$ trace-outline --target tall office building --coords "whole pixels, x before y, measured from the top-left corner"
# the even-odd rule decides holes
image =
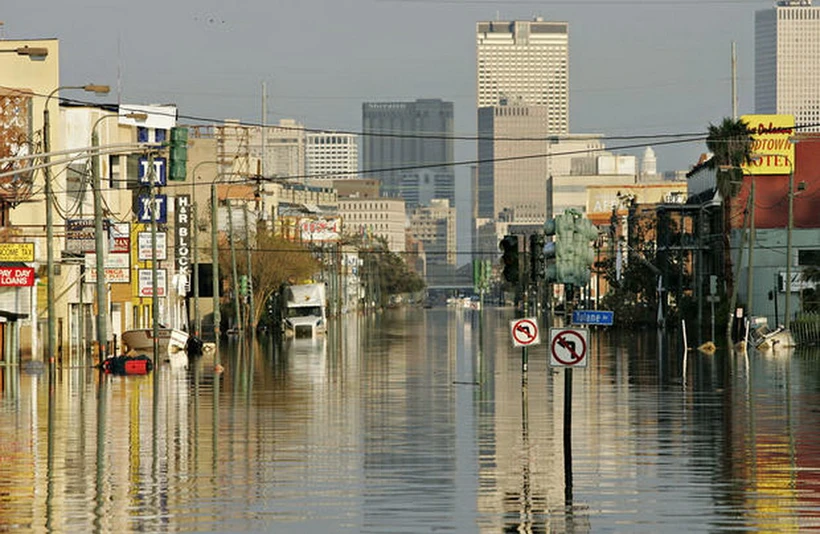
[[[780,0],[773,8],[757,11],[755,15],[755,114],[794,114],[796,125],[813,125],[800,131],[820,131],[820,7],[813,7],[811,0]]]
[[[454,206],[454,167],[453,119],[454,111],[453,103],[435,99],[419,99],[414,102],[364,103],[362,108],[363,136],[361,142],[361,169],[365,178],[376,178],[381,181],[383,197],[401,197],[414,202],[427,197],[427,186],[433,181],[431,188],[442,198],[448,199]]]
[[[358,161],[358,136],[354,134],[334,132],[308,132],[306,136],[305,149],[305,158],[306,172],[311,179],[321,180],[344,179],[357,179]]]
[[[549,139],[569,135],[569,71],[568,22],[546,22],[537,17],[534,21],[500,21],[478,22],[476,28],[478,143],[477,213],[480,219],[536,222],[544,219],[546,206],[546,181],[550,173],[550,160],[546,157],[551,145]]]
[[[547,112],[546,133],[555,134],[569,133],[569,39],[567,22],[546,22],[537,17],[534,21],[486,21],[477,23],[477,108],[511,105],[545,107]]]

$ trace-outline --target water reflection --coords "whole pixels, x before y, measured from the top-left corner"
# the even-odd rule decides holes
[[[232,340],[221,347],[222,374],[214,373],[215,360],[200,359],[185,369],[160,368],[148,376],[113,377],[85,367],[63,368],[55,376],[36,368],[0,367],[0,530],[58,531],[162,531],[414,532],[440,530],[460,532],[638,531],[689,530],[798,530],[820,526],[820,445],[819,438],[820,354],[816,351],[705,355],[684,350],[676,336],[593,332],[587,369],[575,369],[571,376],[572,462],[566,466],[563,436],[566,371],[548,367],[547,343],[530,349],[526,376],[522,372],[522,351],[512,348],[508,329],[513,310],[395,310],[333,322],[325,338],[285,342]]]

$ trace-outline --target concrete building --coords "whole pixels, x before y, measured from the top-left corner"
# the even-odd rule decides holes
[[[435,99],[419,99],[414,102],[363,103],[362,110],[363,137],[362,142],[361,168],[365,177],[379,178],[382,183],[382,195],[388,197],[402,197],[414,206],[421,198],[427,198],[426,190],[431,188],[436,191],[437,198],[447,198],[454,206],[455,198],[454,144],[453,139],[454,110],[453,103]],[[424,169],[411,169],[418,166]]]
[[[414,209],[410,218],[410,232],[413,238],[421,242],[425,251],[428,267],[433,264],[455,266],[457,262],[456,237],[456,209],[450,206],[449,201],[445,199],[433,199],[428,206],[420,206]]]
[[[406,226],[405,204],[403,199],[395,198],[364,198],[354,194],[343,198],[339,198],[339,213],[343,221],[343,235],[362,235],[366,240],[375,237],[381,237],[385,239],[389,250],[396,253],[404,253],[406,249]]]
[[[820,131],[820,7],[813,7],[811,0],[779,0],[775,7],[755,12],[755,114],[789,114],[794,116],[797,125],[813,125],[809,128],[800,128],[801,132]]]
[[[58,93],[51,99],[43,98],[60,86],[59,69],[60,47],[57,39],[37,40],[0,40],[0,76],[4,86],[0,91],[1,114],[0,119],[0,153],[3,158],[22,157],[42,151],[44,109],[47,104],[52,118],[58,115]],[[19,160],[14,163],[4,163],[0,180],[0,244],[21,243],[28,249],[33,244],[33,257],[10,255],[0,261],[13,263],[28,272],[46,265],[45,212],[43,171],[29,170],[31,160]],[[0,286],[0,360],[15,362],[18,356],[42,360],[41,351],[47,341],[45,337],[46,317],[46,292],[37,289],[44,281],[41,275],[35,283],[33,274],[25,283]],[[32,56],[17,51],[26,47],[47,49],[47,56]],[[55,173],[54,190],[65,190],[64,173]],[[51,143],[51,150],[59,150],[64,147],[58,131],[54,133]],[[61,241],[57,236],[54,247],[61,251]]]
[[[496,219],[502,212],[513,213],[517,222],[544,222],[546,210],[546,184],[548,177],[569,177],[574,174],[597,174],[598,164],[594,157],[605,155],[600,135],[582,135],[544,136],[549,111],[543,107],[516,106],[512,105],[478,109],[479,124],[477,196],[478,204],[477,212],[480,219]],[[590,163],[582,170],[577,166],[585,160]],[[634,177],[634,170],[629,174]]]
[[[356,178],[358,170],[358,138],[356,134],[333,132],[307,132],[305,136],[305,169],[311,183],[321,180],[352,179]]]
[[[543,107],[544,134],[565,134],[569,132],[569,39],[567,22],[547,22],[537,17],[534,21],[478,21],[476,28],[477,68],[477,108],[517,105]]]

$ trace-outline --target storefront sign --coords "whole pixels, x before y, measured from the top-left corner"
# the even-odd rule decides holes
[[[153,295],[152,286],[152,269],[138,269],[138,297],[152,297]],[[157,269],[157,297],[165,297],[167,294],[167,277],[165,269]]]
[[[138,261],[152,261],[152,241],[151,232],[138,232]],[[156,260],[163,260],[167,259],[166,238],[166,232],[157,232],[156,237],[157,248],[156,249]]]
[[[794,151],[794,144],[791,139],[794,134],[795,120],[793,115],[745,115],[740,118],[746,122],[752,133],[751,162],[743,167],[748,174],[788,174],[793,171]]]
[[[28,267],[0,267],[0,287],[33,287],[35,278],[34,275],[34,268]]]
[[[175,200],[175,261],[177,274],[182,278],[182,282],[186,293],[190,290],[192,246],[191,239],[191,204],[189,195],[176,195]]]
[[[34,243],[0,243],[0,262],[34,262]]]
[[[124,253],[118,253],[116,254],[108,254],[105,259],[105,263],[104,267],[106,283],[130,283],[130,254]],[[97,279],[96,258],[96,254],[90,253],[85,255],[85,283],[96,283]]]

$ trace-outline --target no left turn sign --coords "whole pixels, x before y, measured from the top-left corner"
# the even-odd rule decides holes
[[[588,329],[578,328],[550,328],[550,365],[554,367],[587,367],[588,339]]]
[[[536,318],[522,318],[510,322],[512,338],[515,347],[525,347],[540,344],[540,335]]]

